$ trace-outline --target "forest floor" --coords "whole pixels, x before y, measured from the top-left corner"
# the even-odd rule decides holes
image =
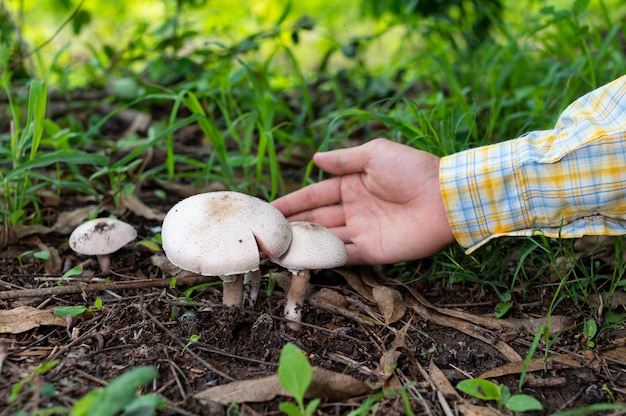
[[[385,267],[363,267],[321,271],[312,277],[312,293],[303,310],[303,327],[299,332],[290,329],[281,315],[290,274],[273,265],[264,269],[264,290],[271,276],[277,283],[270,297],[263,289],[256,304],[239,309],[221,305],[221,285],[209,285],[185,295],[185,290],[201,283],[220,281],[216,278],[198,276],[175,269],[162,254],[147,244],[130,244],[111,256],[111,271],[103,276],[95,258],[75,254],[67,244],[69,231],[97,210],[102,217],[112,213],[137,228],[140,240],[148,240],[171,205],[194,191],[180,184],[148,183],[115,206],[110,197],[104,205],[84,195],[41,195],[45,205],[45,226],[3,227],[0,257],[0,410],[0,415],[25,414],[56,405],[69,409],[77,399],[137,366],[156,366],[160,377],[139,392],[161,394],[169,402],[161,414],[182,415],[224,414],[233,409],[244,415],[280,414],[279,403],[293,400],[282,391],[275,376],[282,347],[291,341],[304,351],[315,370],[312,396],[322,398],[317,414],[346,414],[360,408],[363,414],[408,414],[406,395],[414,415],[476,414],[481,415],[507,413],[493,402],[484,402],[459,393],[453,386],[467,377],[479,377],[505,384],[516,394],[521,373],[527,371],[523,392],[540,400],[545,410],[528,414],[546,414],[596,403],[626,402],[626,329],[601,334],[591,349],[582,335],[582,318],[568,300],[563,301],[550,319],[551,334],[561,333],[547,351],[543,342],[538,342],[534,360],[524,363],[539,327],[545,323],[555,286],[532,291],[502,319],[493,318],[499,298],[485,287],[468,283],[446,287],[419,277],[428,266],[428,260],[417,264],[411,284],[387,277]],[[83,305],[91,309],[76,318],[58,318],[50,312],[58,306]],[[58,283],[60,275],[75,265],[83,265],[83,273]],[[54,359],[58,364],[40,375],[33,370]],[[169,189],[166,202],[154,197],[153,188]],[[31,254],[46,249],[54,255],[42,261]],[[27,380],[17,395],[12,389],[22,380]],[[97,298],[102,299],[102,309],[92,308]],[[152,164],[163,163],[156,154]],[[194,152],[194,142],[185,148]],[[218,404],[234,400],[236,405]]]

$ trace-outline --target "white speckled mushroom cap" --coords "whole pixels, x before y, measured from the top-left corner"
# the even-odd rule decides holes
[[[288,250],[280,257],[273,262],[289,270],[318,269],[325,269],[344,266],[349,258],[344,244],[340,238],[326,228],[316,223],[304,222],[291,222],[292,237],[292,241]]]
[[[137,237],[137,232],[132,226],[120,220],[109,218],[98,218],[85,222],[74,229],[69,238],[69,245],[75,252],[86,255],[104,255],[113,253]]]
[[[227,191],[219,191],[195,195],[182,200],[172,207],[165,217],[162,226],[162,247],[169,260],[175,265],[183,269],[204,275],[221,276],[244,273],[259,269],[260,251],[272,259],[281,255],[287,250],[291,241],[291,228],[282,213],[265,201],[242,193]]]

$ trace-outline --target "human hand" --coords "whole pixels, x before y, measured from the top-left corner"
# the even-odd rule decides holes
[[[337,176],[308,186],[276,200],[271,203],[284,214],[289,221],[308,221],[318,223],[328,228],[344,241],[349,257],[348,264],[386,264],[417,259],[433,254],[455,241],[447,219],[439,187],[439,157],[432,154],[384,139],[376,139],[360,146],[314,154],[314,163],[324,171]]]

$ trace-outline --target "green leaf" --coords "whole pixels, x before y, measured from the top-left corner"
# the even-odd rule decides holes
[[[81,32],[82,28],[87,25],[91,22],[91,14],[87,11],[82,9],[77,12],[72,21],[72,29],[74,34],[77,35]]]
[[[54,309],[53,312],[54,315],[63,318],[63,317],[72,316],[76,317],[81,315],[89,309],[84,306],[80,305],[78,306],[73,306],[59,307]]]
[[[157,410],[163,409],[168,401],[164,397],[154,394],[146,394],[135,399],[127,406],[124,409],[122,416],[150,416],[155,414]]]
[[[485,400],[495,400],[500,401],[500,389],[494,382],[482,379],[476,378],[474,379],[469,379],[463,380],[457,384],[456,388],[465,393],[474,397]]]
[[[34,159],[19,165],[7,173],[6,179],[11,180],[18,178],[26,172],[31,169],[46,167],[56,163],[77,164],[83,164],[101,166],[106,166],[108,163],[108,159],[102,155],[92,154],[71,149],[62,149],[56,151],[50,152],[43,155],[39,156]]]
[[[103,392],[99,389],[97,390],[93,390],[77,400],[71,410],[70,416],[87,416],[90,414],[90,410],[100,394]]]
[[[307,358],[301,350],[295,344],[289,343],[283,347],[279,361],[278,375],[281,386],[296,399],[301,406],[302,405],[305,393],[312,379],[312,368]]]
[[[313,414],[319,405],[320,403],[320,399],[318,398],[311,400],[308,404],[306,408],[305,414],[308,416],[313,415]]]
[[[57,284],[59,286],[61,285],[63,281],[69,277],[70,277],[82,274],[83,270],[82,266],[78,265],[72,268],[64,273],[61,277]]]
[[[95,399],[89,398],[90,405],[87,409],[87,413],[76,413],[76,415],[88,414],[90,416],[111,416],[116,414],[131,404],[136,398],[136,393],[139,386],[147,384],[153,381],[158,375],[157,370],[153,367],[142,366],[134,368],[111,381],[108,386],[89,393],[97,392]],[[80,399],[78,403],[82,412],[83,406]],[[74,416],[73,412],[70,416]]]
[[[594,338],[597,333],[597,324],[595,320],[590,318],[591,319],[585,319],[584,324],[583,333],[586,338],[590,339]]]
[[[280,410],[282,411],[289,416],[304,416],[299,409],[299,408],[292,403],[288,402],[281,402],[279,405]]]
[[[543,410],[542,404],[535,398],[529,395],[523,394],[517,394],[512,396],[504,403],[507,408],[512,411],[517,412],[524,412],[534,410]]]

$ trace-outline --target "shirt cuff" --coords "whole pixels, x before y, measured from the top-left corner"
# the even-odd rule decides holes
[[[528,236],[538,232],[550,237],[576,238],[585,235],[626,235],[626,198],[624,187],[626,180],[626,138],[624,132],[602,136],[602,140],[592,140],[575,149],[569,149],[557,159],[546,158],[546,143],[554,143],[555,130],[534,132],[518,139],[466,151],[442,158],[440,165],[440,183],[442,196],[449,222],[457,242],[471,252],[494,238],[502,236]]]

